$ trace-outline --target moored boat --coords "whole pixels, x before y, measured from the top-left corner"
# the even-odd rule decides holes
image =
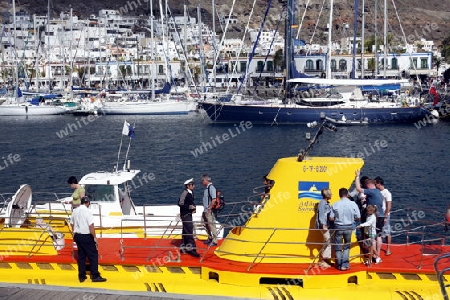
[[[69,111],[67,108],[61,105],[33,105],[29,103],[17,104],[10,104],[4,103],[0,105],[0,116],[22,116],[45,115],[57,115],[65,114]]]

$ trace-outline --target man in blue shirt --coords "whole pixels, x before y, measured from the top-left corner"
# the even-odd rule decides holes
[[[372,205],[376,206],[377,210],[376,232],[377,234],[376,240],[377,248],[378,253],[380,253],[382,241],[381,235],[381,231],[384,225],[385,212],[383,206],[383,196],[380,191],[376,188],[376,184],[375,180],[367,179],[365,183],[367,188],[363,189],[360,184],[359,176],[360,174],[360,170],[356,170],[355,186],[358,192],[363,193],[367,196],[365,202],[368,205]],[[362,214],[362,222],[366,222],[365,217],[365,209]],[[380,263],[382,258],[378,257],[375,262]]]
[[[342,271],[346,271],[350,269],[349,261],[349,257],[351,238],[354,222],[360,219],[360,212],[356,203],[348,199],[348,190],[342,187],[339,191],[340,200],[332,205],[330,215],[330,220],[334,222],[335,234],[334,239],[336,247],[336,268]]]

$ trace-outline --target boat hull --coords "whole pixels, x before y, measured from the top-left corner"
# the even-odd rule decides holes
[[[158,102],[136,103],[105,103],[101,109],[98,110],[99,114],[112,115],[178,115],[187,114],[191,111],[196,110],[196,103],[184,101],[171,101],[167,102]]]
[[[239,105],[203,102],[201,105],[211,120],[216,123],[232,123],[244,121],[249,121],[255,124],[302,124],[321,120],[321,114],[333,119],[340,120],[344,116],[348,121],[366,119],[369,124],[376,123],[412,123],[426,118],[429,112],[421,107],[371,107],[367,108],[329,107],[317,108],[301,107],[290,105]]]
[[[32,105],[30,106],[10,105],[6,105],[2,104],[4,105],[0,105],[0,116],[18,116],[41,115],[59,115],[67,113],[68,109],[63,106],[44,106],[46,105],[36,106]]]

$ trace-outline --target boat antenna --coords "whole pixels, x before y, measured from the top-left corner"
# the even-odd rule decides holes
[[[331,123],[328,122],[333,120],[327,117],[326,117],[324,113],[321,113],[320,116],[323,121],[320,123],[316,121],[307,124],[308,128],[313,128],[318,127],[318,129],[312,140],[310,142],[306,149],[301,149],[298,155],[297,160],[298,162],[302,162],[305,157],[307,156],[308,152],[314,145],[318,140],[319,136],[322,134],[324,129],[335,132],[337,130],[336,126]]]

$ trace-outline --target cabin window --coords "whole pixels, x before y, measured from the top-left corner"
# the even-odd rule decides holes
[[[339,71],[347,71],[347,61],[343,59],[342,58],[339,62]]]
[[[115,201],[114,190],[114,186],[112,185],[87,185],[86,184],[85,189],[86,196],[88,196],[91,201],[102,202],[111,202]]]
[[[391,68],[394,69],[398,69],[398,59],[394,57],[393,59],[392,57],[391,64]]]
[[[314,70],[314,63],[313,61],[309,59],[309,60],[306,61],[306,65],[305,69],[308,70]]]
[[[336,61],[337,60],[333,59],[331,61],[331,71],[336,72],[337,70]]]

